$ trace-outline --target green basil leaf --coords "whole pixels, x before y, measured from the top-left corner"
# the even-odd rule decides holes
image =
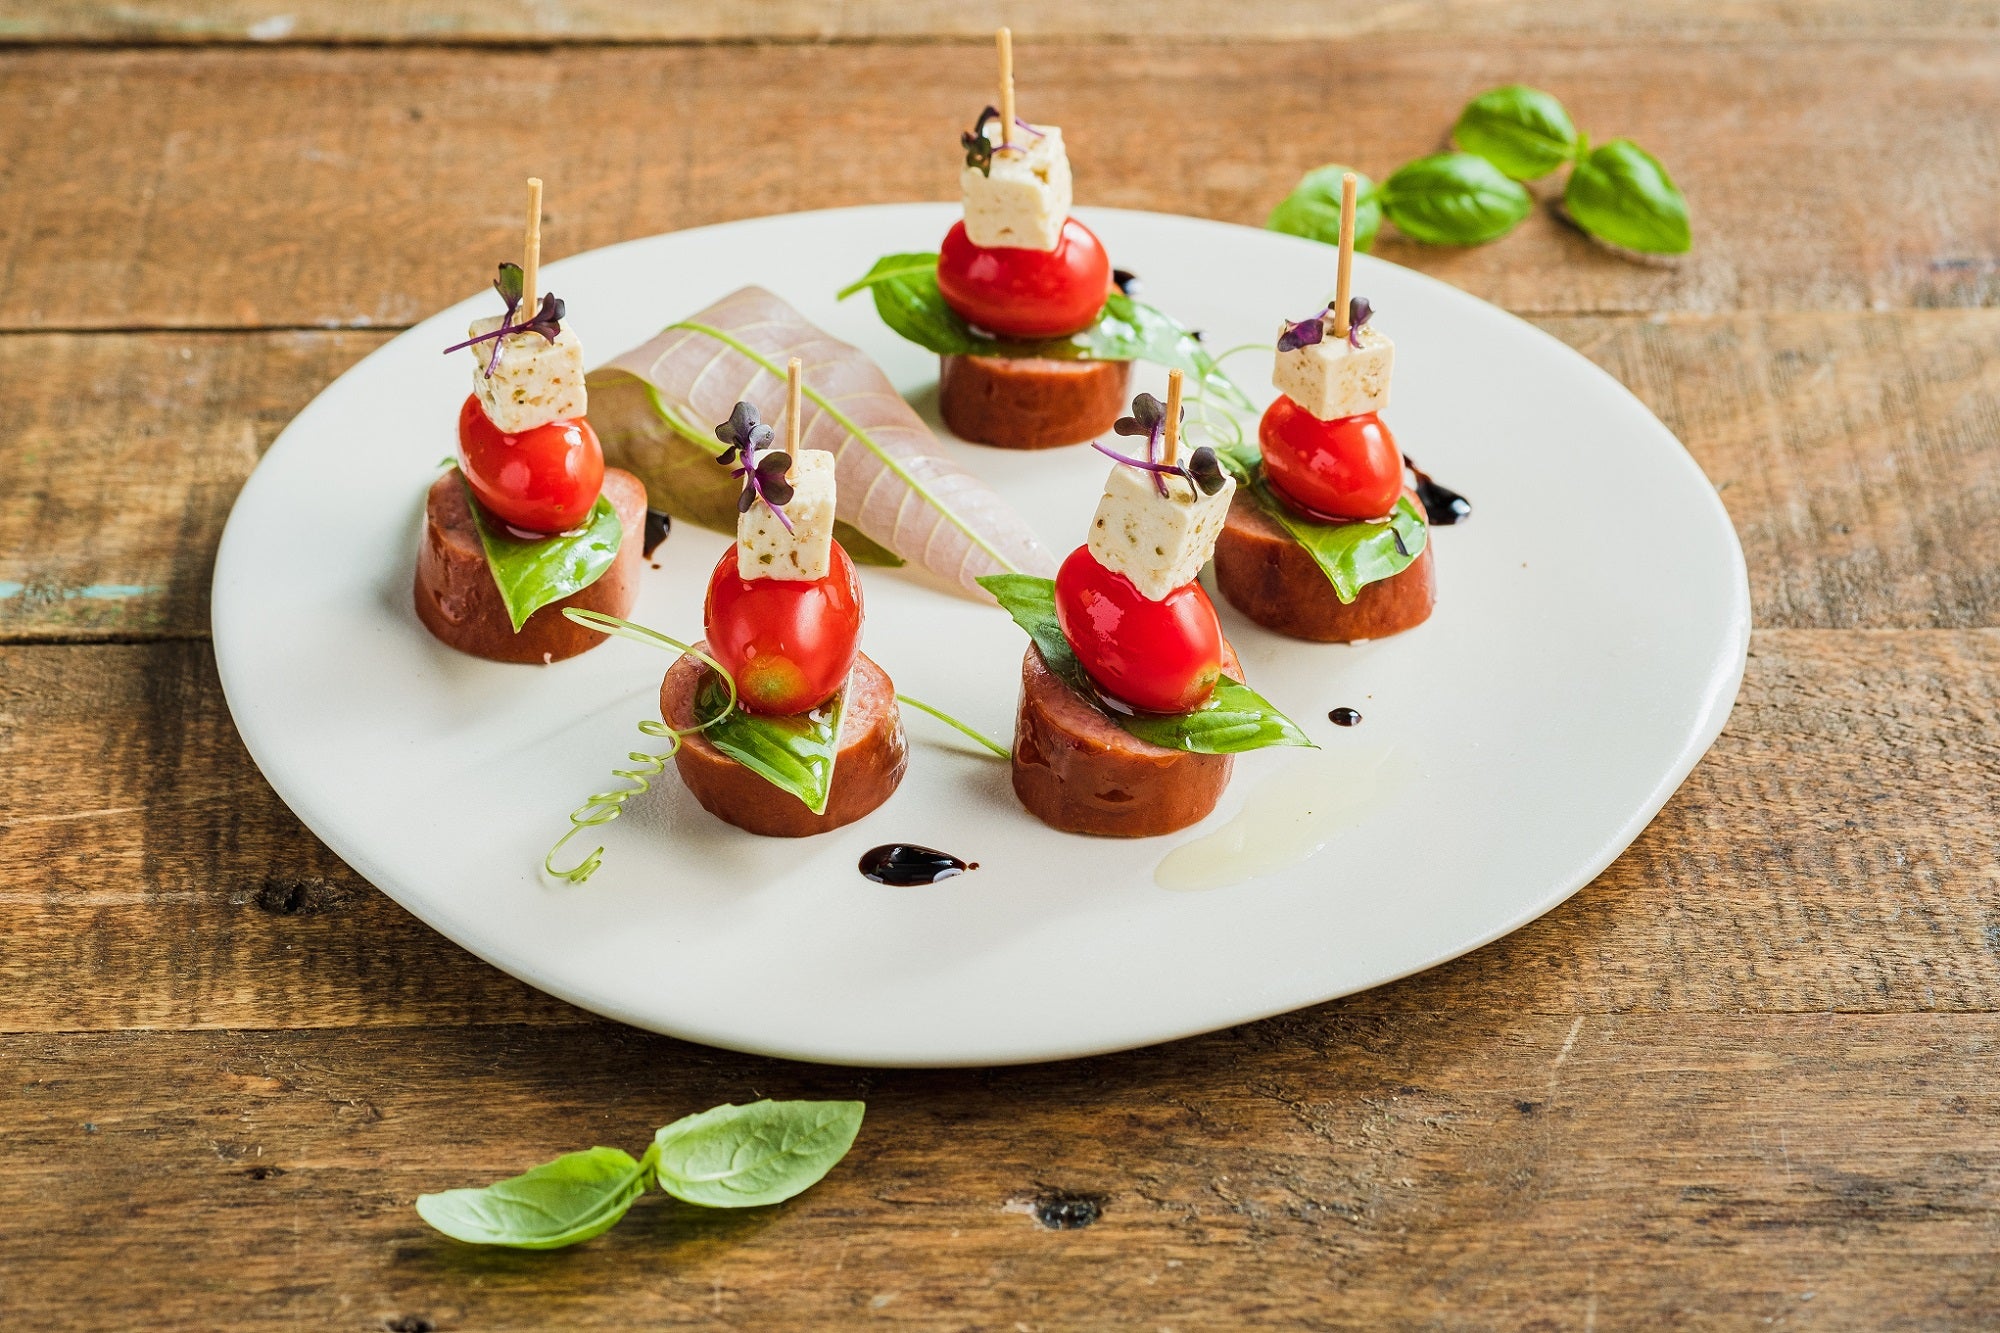
[[[766,716],[737,707],[701,733],[716,749],[804,803],[815,814],[824,814],[834,773],[845,694],[844,688],[825,704],[805,714],[793,716]],[[697,692],[696,717],[712,717],[728,706],[728,691],[713,670],[705,672]]]
[[[1515,180],[1536,180],[1576,157],[1579,151],[1579,134],[1562,104],[1548,93],[1520,85],[1509,85],[1486,92],[1467,104],[1451,134],[1458,147],[1481,157]]]
[[[1273,494],[1261,473],[1250,487],[1253,499],[1313,557],[1343,604],[1352,603],[1364,586],[1399,574],[1414,562],[1426,546],[1428,530],[1422,515],[1407,495],[1400,497],[1387,522],[1318,523],[1298,516]]]
[[[646,1187],[646,1166],[619,1149],[599,1147],[562,1156],[519,1176],[481,1188],[456,1189],[418,1197],[415,1208],[429,1225],[449,1236],[469,1243],[537,1250],[559,1248],[596,1237],[618,1222]]]
[[[866,1106],[858,1101],[761,1101],[747,1105],[724,1105],[677,1121],[657,1131],[653,1152],[660,1187],[681,1200],[703,1206],[730,1208],[765,1206],[789,1199],[821,1180],[848,1152],[860,1128]]]
[[[945,302],[937,285],[935,254],[899,254],[882,257],[865,276],[840,291],[841,300],[864,289],[871,291],[879,316],[895,333],[937,354],[997,357],[1150,361],[1191,375],[1200,389],[1246,411],[1253,404],[1226,376],[1198,338],[1171,317],[1118,291],[1113,291],[1090,327],[1067,337],[1038,340],[1000,339],[980,334]]]
[[[1053,581],[1028,575],[993,575],[978,580],[1029,636],[1051,671],[1131,735],[1160,747],[1196,753],[1231,754],[1275,746],[1311,746],[1313,742],[1287,717],[1245,684],[1224,676],[1208,700],[1189,713],[1174,715],[1137,715],[1107,705],[1061,631],[1055,611]]]
[[[1331,163],[1308,172],[1290,194],[1272,212],[1266,222],[1267,229],[1338,245],[1339,236],[1343,175],[1353,168]],[[1368,176],[1357,172],[1354,247],[1364,253],[1371,248],[1381,225],[1382,214],[1379,188]]]
[[[1400,168],[1382,187],[1382,205],[1390,221],[1412,239],[1431,244],[1470,245],[1485,243],[1504,235],[1532,210],[1533,200],[1526,188],[1482,157],[1460,151],[1422,157]]]
[[[906,563],[903,559],[866,536],[844,520],[836,520],[834,527],[834,538],[842,547],[854,563],[865,566],[886,567],[902,567]]]
[[[490,571],[507,608],[516,634],[536,610],[573,594],[595,582],[614,563],[623,535],[623,524],[609,499],[600,495],[583,527],[571,533],[535,539],[518,538],[488,518],[466,485],[467,497]]]
[[[1629,139],[1615,139],[1594,149],[1573,169],[1565,188],[1564,205],[1571,218],[1592,235],[1615,245],[1646,253],[1684,253],[1692,247],[1686,200],[1660,163]]]

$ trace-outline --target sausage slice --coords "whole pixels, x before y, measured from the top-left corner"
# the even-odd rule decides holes
[[[1233,769],[1233,756],[1198,754],[1156,746],[1129,734],[1049,670],[1032,644],[1024,656],[1012,764],[1013,789],[1026,808],[1047,824],[1064,832],[1141,838],[1173,832],[1200,821],[1215,809]],[[1233,650],[1225,641],[1222,664],[1225,673],[1240,681],[1242,670]]]
[[[1316,562],[1252,497],[1239,488],[1214,549],[1216,585],[1226,599],[1257,624],[1295,638],[1323,642],[1348,642],[1380,638],[1412,628],[1429,618],[1436,598],[1432,540],[1400,574],[1364,586],[1352,603],[1342,603]]]
[[[907,746],[892,681],[866,654],[858,656],[849,685],[826,812],[815,816],[800,799],[779,789],[716,749],[703,732],[686,735],[674,761],[682,780],[703,807],[722,820],[755,834],[778,837],[800,837],[833,830],[872,813],[895,792],[907,768]],[[709,666],[691,655],[683,655],[667,672],[661,688],[661,713],[667,725],[685,732],[704,719],[696,715],[698,688]]]
[[[575,594],[537,610],[516,634],[483,552],[463,481],[451,470],[435,481],[427,497],[425,534],[418,555],[415,578],[415,605],[419,619],[439,640],[460,651],[490,660],[519,663],[545,663],[576,656],[608,637],[564,618],[563,608],[576,607],[626,618],[636,601],[647,505],[645,487],[630,472],[607,468],[602,489],[619,515],[624,535],[613,563],[595,582]]]
[[[948,429],[966,441],[1019,449],[1040,449],[1086,442],[1108,432],[1126,407],[1132,364],[1122,361],[987,357],[946,355],[941,358],[940,409]]]

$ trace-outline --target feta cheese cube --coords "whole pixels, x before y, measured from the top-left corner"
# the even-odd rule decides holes
[[[500,359],[491,378],[484,373],[494,350],[490,342],[475,343],[469,350],[475,359],[473,375],[475,392],[489,420],[504,433],[520,433],[555,420],[583,417],[587,409],[585,377],[580,341],[566,324],[552,343],[536,332],[518,332],[503,337]],[[468,332],[475,338],[501,327],[502,315],[473,321]]]
[[[1184,478],[1166,477],[1167,495],[1160,495],[1152,473],[1121,464],[1112,467],[1086,543],[1091,553],[1104,567],[1125,575],[1148,600],[1159,601],[1196,578],[1211,555],[1235,490],[1235,481],[1225,475],[1223,487],[1214,495],[1205,495]]]
[[[767,578],[790,581],[813,581],[828,575],[835,517],[836,469],[833,452],[801,449],[795,457],[790,473],[794,496],[783,507],[790,531],[774,510],[760,500],[738,515],[738,573],[745,579]]]
[[[1388,404],[1393,355],[1393,341],[1367,324],[1360,329],[1358,349],[1334,335],[1330,323],[1321,342],[1276,354],[1272,384],[1313,416],[1329,421],[1383,409]]]
[[[1040,137],[1016,126],[1012,138],[1022,151],[994,152],[989,175],[970,165],[960,173],[966,234],[975,245],[1052,251],[1056,248],[1073,199],[1071,174],[1059,126],[1035,126]],[[987,129],[987,138],[997,140],[1001,130],[995,121]]]

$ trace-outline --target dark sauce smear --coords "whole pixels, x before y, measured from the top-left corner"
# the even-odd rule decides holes
[[[944,852],[917,845],[889,844],[872,848],[861,857],[858,868],[863,877],[874,882],[895,886],[934,884],[978,868],[978,862],[969,863]]]
[[[1363,719],[1362,714],[1354,708],[1343,706],[1331,710],[1328,715],[1330,721],[1339,726],[1350,727],[1360,724]]]
[[[1121,269],[1114,269],[1112,276],[1113,283],[1120,292],[1128,296],[1136,296],[1141,288],[1140,281],[1136,275],[1130,271]]]
[[[1416,493],[1425,510],[1427,521],[1434,526],[1449,526],[1468,518],[1472,512],[1471,502],[1463,495],[1437,482],[1413,462],[1407,454],[1402,460],[1414,476]]]
[[[649,560],[657,548],[668,536],[671,528],[671,518],[667,513],[649,508],[646,513],[644,528],[644,541],[641,554]]]

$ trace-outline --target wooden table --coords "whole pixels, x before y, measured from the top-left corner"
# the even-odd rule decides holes
[[[0,0],[0,979],[0,1318],[12,1329],[620,1329],[674,1325],[1008,1329],[1990,1327],[2000,1320],[2000,831],[2000,635],[2000,3],[1732,0],[1277,3],[1028,0],[1002,9],[1018,30],[1024,100],[1068,131],[1084,199],[1257,222],[1305,168],[1340,159],[1379,175],[1435,146],[1467,96],[1515,79],[1556,91],[1596,139],[1630,133],[1667,160],[1694,203],[1697,249],[1680,264],[1625,263],[1539,212],[1502,243],[1462,252],[1389,241],[1378,251],[1534,318],[1624,379],[1689,445],[1723,495],[1749,558],[1757,628],[1745,687],[1723,740],[1625,857],[1564,908],[1456,964],[1333,1005],[1148,1051],[1045,1067],[923,1074],[816,1068],[735,1056],[608,1025],[518,985],[425,929],[320,847],[262,782],[231,728],[206,639],[212,550],[235,491],[280,427],[330,379],[405,324],[463,295],[515,240],[518,179],[531,166],[554,182],[544,240],[552,257],[673,228],[815,206],[949,196],[951,135],[977,108],[993,14],[952,3],[294,0]],[[408,1206],[417,1192],[494,1178],[589,1142],[636,1145],[668,1118],[754,1095],[865,1097],[869,1122],[849,1161],[800,1201],[751,1215],[706,1215],[652,1200],[605,1239],[553,1256],[472,1250],[428,1233]]]

